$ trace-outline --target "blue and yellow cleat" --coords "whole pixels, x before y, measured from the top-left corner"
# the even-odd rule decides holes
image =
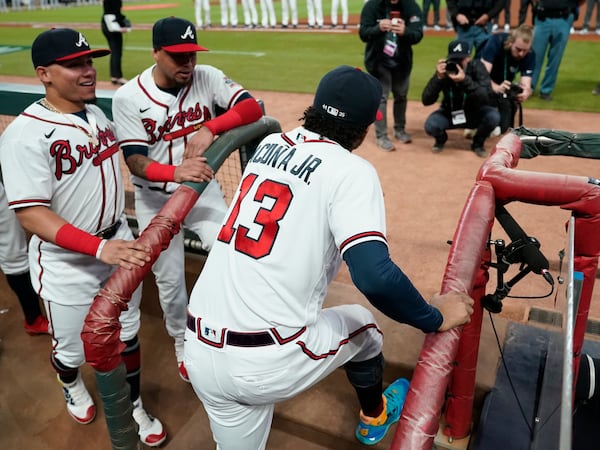
[[[355,436],[360,443],[367,445],[374,445],[381,441],[385,436],[390,426],[397,422],[399,419],[402,409],[409,387],[409,380],[400,377],[387,387],[383,394],[384,406],[384,410],[380,416],[376,418],[367,417],[363,415],[362,410],[360,413],[360,420],[355,432]]]

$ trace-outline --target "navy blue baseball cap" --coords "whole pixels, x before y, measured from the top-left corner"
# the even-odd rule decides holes
[[[94,57],[104,56],[110,54],[110,49],[91,49],[84,35],[75,30],[67,28],[54,28],[43,32],[37,36],[32,45],[31,50],[32,61],[34,68],[40,66],[46,66],[58,62],[66,61],[87,55]]]
[[[209,50],[197,44],[196,29],[193,23],[188,20],[171,16],[157,21],[153,26],[152,32],[153,42],[153,48],[158,50],[161,49],[171,53],[182,53],[204,51]]]
[[[382,95],[382,88],[380,82],[373,76],[354,67],[343,65],[332,70],[323,76],[318,85],[313,102],[313,107],[322,114],[340,121],[365,126],[372,124],[376,120],[381,120],[382,115],[378,108],[380,104]]]
[[[466,57],[470,56],[471,52],[470,46],[468,42],[463,40],[455,40],[449,43],[447,59],[455,61],[461,61]]]

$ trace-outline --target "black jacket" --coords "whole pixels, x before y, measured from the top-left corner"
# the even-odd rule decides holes
[[[382,63],[384,56],[383,50],[387,34],[379,29],[378,20],[389,18],[391,7],[388,0],[368,0],[364,5],[361,12],[359,34],[361,40],[366,43],[364,59],[365,68],[371,73],[376,73],[377,67]],[[422,10],[414,0],[400,0],[398,4],[402,18],[407,26],[404,36],[397,36],[397,50],[395,59],[408,73],[412,68],[413,56],[412,45],[419,43],[423,37]]]
[[[477,114],[481,106],[487,105],[491,105],[492,92],[490,77],[482,62],[478,59],[469,62],[466,69],[464,81],[457,83],[447,77],[439,79],[435,73],[425,87],[422,94],[422,103],[426,106],[432,105],[438,101],[439,94],[443,93],[441,108],[449,112],[455,110],[464,110],[467,115]]]
[[[131,25],[127,18],[123,15],[121,11],[122,5],[122,0],[103,0],[103,10],[104,14],[112,14],[116,16],[116,21],[122,28],[126,28],[131,26]]]

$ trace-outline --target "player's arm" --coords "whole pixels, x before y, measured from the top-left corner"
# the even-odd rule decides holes
[[[354,246],[345,251],[343,257],[349,269],[353,281],[356,286],[376,308],[392,319],[418,328],[425,332],[444,331],[464,324],[468,322],[473,311],[473,301],[470,297],[463,293],[452,292],[444,295],[434,295],[430,303],[427,303],[409,279],[391,259],[386,245],[379,241],[368,241]]]
[[[105,263],[113,265],[118,265],[126,269],[131,269],[135,266],[141,266],[150,261],[151,249],[134,241],[118,240],[103,240],[72,225],[45,206],[40,205],[15,209],[16,214],[23,228],[36,235],[45,241],[51,242],[59,246],[72,251],[89,255],[95,257]]]
[[[208,121],[202,123],[202,127],[192,137],[186,146],[183,160],[196,156],[202,155],[207,148],[212,144],[215,136],[221,134],[234,128],[252,123],[258,120],[264,115],[259,103],[247,92],[239,96],[234,105],[222,114]]]
[[[126,163],[131,173],[135,175],[150,181],[161,182],[176,182],[181,183],[185,181],[198,182],[209,182],[214,176],[214,171],[207,162],[205,157],[199,156],[183,160],[180,165],[162,164],[148,157],[148,147],[141,145],[124,145],[122,149]]]

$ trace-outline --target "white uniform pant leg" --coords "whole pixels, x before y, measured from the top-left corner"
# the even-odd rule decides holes
[[[211,23],[210,6],[210,0],[202,0],[204,15],[205,13],[205,25],[210,27]]]
[[[244,348],[226,345],[222,348],[216,348],[201,342],[192,331],[186,330],[185,363],[193,388],[202,402],[209,417],[214,438],[220,450],[263,449],[270,429],[274,404],[294,397],[312,386],[349,361],[363,361],[374,357],[381,352],[383,339],[371,312],[360,305],[344,305],[323,310],[319,320],[295,340],[282,345],[277,344],[261,347]]]
[[[237,1],[235,0],[227,0],[228,2],[229,15],[230,19],[230,23],[232,27],[237,27],[238,23],[237,5]]]
[[[289,23],[290,6],[291,0],[282,0],[281,2],[282,16],[282,26],[287,26]]]
[[[323,12],[322,4],[322,0],[314,0],[315,4],[315,18],[317,26],[322,27],[324,23]]]
[[[331,5],[331,24],[333,25],[337,25],[337,12],[339,5],[340,0],[332,0]]]
[[[13,210],[9,209],[7,200],[3,185],[0,182],[0,268],[2,272],[8,275],[21,275],[29,270],[26,235],[17,218]]]
[[[348,23],[348,0],[339,0],[341,1],[342,15],[342,23],[345,25],[349,24]]]
[[[220,0],[220,8],[221,24],[222,28],[227,26],[229,22],[228,9],[229,0]]]
[[[198,235],[202,243],[203,250],[210,251],[219,232],[225,215],[227,210],[227,206],[219,184],[215,179],[209,183],[184,220],[184,226]]]
[[[291,17],[292,25],[297,25],[298,23],[298,15],[297,4],[297,0],[290,0]]]
[[[202,4],[204,0],[195,0],[194,3],[194,9],[196,25],[197,27],[201,27],[203,26],[202,15]]]
[[[179,342],[183,340],[187,310],[188,297],[185,278],[185,261],[183,241],[183,229],[172,238],[168,247],[162,251],[152,268],[154,274],[159,295],[159,301],[163,311],[166,329],[169,335]],[[169,197],[164,193],[151,191],[145,188],[135,188],[135,208],[139,229],[144,230],[160,210]]]
[[[309,26],[314,26],[315,24],[315,10],[314,1],[316,0],[306,0],[307,10],[307,22]]]
[[[274,5],[272,0],[265,0],[266,3],[269,16],[270,26],[275,27],[277,23]]]

